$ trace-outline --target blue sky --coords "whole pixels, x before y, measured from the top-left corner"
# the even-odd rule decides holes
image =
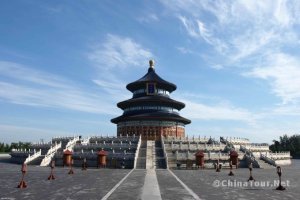
[[[165,79],[176,84],[178,88],[171,97],[187,104],[180,114],[192,120],[192,124],[186,126],[186,134],[191,135],[212,136],[245,137],[254,142],[270,142],[283,134],[297,134],[300,129],[300,48],[300,1],[269,0],[259,1],[246,0],[234,1],[197,1],[193,0],[183,1],[170,0],[152,1],[48,1],[0,1],[0,142],[49,140],[52,136],[80,134],[84,136],[105,134],[116,135],[116,126],[109,121],[123,112],[116,107],[116,103],[131,97],[131,93],[125,89],[126,84],[138,79],[146,73],[149,59],[154,59],[157,73]]]

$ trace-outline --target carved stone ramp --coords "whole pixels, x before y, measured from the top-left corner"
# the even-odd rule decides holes
[[[154,169],[150,169],[148,170],[146,175],[144,184],[142,194],[142,199],[145,200],[162,200],[159,185],[157,179],[156,172]]]

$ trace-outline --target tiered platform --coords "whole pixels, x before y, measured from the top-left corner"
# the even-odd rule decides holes
[[[29,149],[14,149],[11,153],[11,162],[20,164],[23,163],[34,165],[49,166],[51,160],[55,160],[56,166],[64,166],[64,153],[68,150],[72,155],[73,166],[80,168],[85,160],[88,167],[99,167],[98,153],[101,151],[106,151],[106,162],[105,167],[110,168],[126,168],[155,169],[159,168],[164,169],[168,168],[175,169],[194,169],[198,168],[195,154],[200,151],[204,154],[204,168],[214,168],[218,162],[223,167],[228,168],[230,163],[230,152],[234,150],[237,154],[238,162],[237,167],[248,167],[251,162],[255,168],[272,168],[278,165],[287,165],[291,164],[291,158],[289,152],[271,153],[268,144],[263,143],[259,144],[251,143],[248,139],[240,138],[227,138],[221,137],[219,141],[210,137],[176,137],[172,136],[164,137],[156,141],[142,141],[141,136],[127,136],[109,137],[97,136],[82,138],[78,136],[68,137],[55,137],[48,143],[41,143],[31,144]]]
[[[98,167],[97,161],[97,157],[98,157],[97,153],[102,150],[107,151],[106,164],[106,168],[133,168],[137,150],[138,143],[141,138],[133,136],[117,137],[109,137],[95,136],[90,138],[86,144],[78,143],[73,147],[73,152],[72,157],[74,161],[73,165],[76,167],[82,166],[83,159],[86,159],[88,167]],[[57,165],[63,165],[63,152],[58,152],[55,156],[55,160]]]

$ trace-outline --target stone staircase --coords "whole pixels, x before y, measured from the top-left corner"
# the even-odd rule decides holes
[[[270,164],[263,160],[259,159],[257,159],[257,162],[259,166],[259,168],[265,169],[269,169],[274,168],[274,166]]]
[[[40,156],[31,161],[26,164],[29,165],[40,165],[40,164],[44,158],[46,156],[44,155],[40,155]]]
[[[162,141],[155,141],[155,163],[156,169],[164,169],[168,168],[166,166],[166,159],[165,159],[163,150],[162,146],[162,144],[163,146]]]
[[[60,149],[61,149],[62,145],[61,141],[60,143],[57,144],[56,142],[55,145],[51,147],[48,151],[43,157],[43,158],[39,164],[41,166],[48,166],[50,163],[52,159],[55,155],[56,152]]]
[[[43,155],[41,154],[42,150],[41,149],[38,151],[37,152],[34,148],[34,154],[30,155],[29,153],[29,156],[25,159],[24,164],[28,164],[26,165],[36,162],[36,160],[41,161],[43,159]]]
[[[147,141],[141,141],[141,145],[138,154],[136,166],[136,169],[166,169],[166,160],[164,156],[162,145],[162,142],[160,141],[153,141],[149,140]]]
[[[240,150],[245,153],[246,166],[247,165],[248,167],[250,163],[252,163],[254,168],[270,169],[275,167],[274,166],[267,162],[256,156],[255,157],[251,150],[247,149],[246,148],[241,146]]]
[[[149,140],[147,142],[146,158],[146,169],[155,169],[155,141]]]
[[[147,145],[147,141],[141,141],[141,145],[139,150],[138,155],[136,166],[136,169],[145,169],[146,167],[146,161]]]

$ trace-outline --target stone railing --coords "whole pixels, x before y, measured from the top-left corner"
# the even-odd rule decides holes
[[[207,152],[209,153],[204,153],[204,159],[207,160],[228,160],[229,158],[229,154],[227,153],[215,153]],[[190,160],[195,160],[195,153],[192,153],[188,151],[186,152],[180,152],[176,151],[175,154],[175,159],[178,160],[185,160],[189,159]]]
[[[64,150],[63,151],[67,150],[72,151],[77,141],[79,140],[79,136],[75,137],[68,142]]]
[[[234,145],[239,145],[239,144],[241,145],[250,144],[250,143],[249,139],[245,138],[241,138],[231,137],[227,138],[229,137],[224,138],[229,142]]]
[[[33,143],[29,146],[32,148],[40,149],[38,148],[42,147],[49,147],[50,149],[51,145],[51,142],[46,143],[42,142],[44,143]]]
[[[178,137],[172,136],[168,136],[164,138],[164,141],[167,142],[191,142],[206,143],[208,142],[210,138],[208,137],[194,137],[194,136],[190,138],[188,137]]]
[[[85,145],[89,144],[90,140],[91,137],[87,137],[87,138],[82,140],[81,144],[84,145]]]
[[[265,152],[269,151],[269,145],[265,144],[249,144],[247,145],[243,145],[244,148],[251,151],[267,151]]]
[[[175,151],[173,150],[178,150],[187,151],[185,150],[194,151],[200,150],[213,151],[222,151],[227,146],[224,144],[198,144],[200,143],[194,144],[190,143],[186,144],[182,143],[178,144],[172,144],[171,142],[171,145],[166,144],[166,148],[170,147],[170,150]]]
[[[275,160],[272,159],[263,154],[262,153],[260,159],[263,160],[269,164],[275,166],[276,168],[277,165],[275,161]]]
[[[264,156],[269,158],[273,160],[274,160],[290,159],[291,157],[290,152],[277,152],[273,153],[268,152],[264,153],[261,153],[261,156]]]
[[[74,136],[68,136],[64,137],[53,137],[51,141],[53,143],[57,142],[58,144],[58,142],[62,142],[63,145],[69,142],[69,141],[74,139],[76,137]]]
[[[166,168],[168,169],[169,168],[168,165],[168,156],[165,149],[164,137],[162,135],[161,138],[162,148],[164,156],[166,163]]]
[[[92,139],[92,137],[89,142],[89,144],[106,144],[110,145],[115,144],[136,144],[138,143],[138,138],[136,139],[137,138],[133,138],[125,139],[126,138],[120,139],[94,139],[96,138]]]
[[[14,148],[10,151],[13,153],[27,153],[25,154],[31,153],[35,153],[36,152],[35,149],[31,150],[32,149],[14,149]]]
[[[137,146],[137,147],[134,158],[134,170],[136,168],[137,160],[140,148],[141,144],[141,135],[139,136],[139,140]]]
[[[56,136],[52,137],[52,140],[69,140],[74,138],[74,136]]]
[[[111,145],[103,144],[92,144],[84,145],[78,144],[73,147],[74,151],[79,151],[81,150],[86,151],[95,150],[93,151],[98,151],[103,149],[107,151],[118,150],[122,150],[131,151],[136,150],[137,146],[137,144],[133,145],[125,144],[122,145],[118,144]]]
[[[246,153],[245,154],[246,165],[249,166],[250,164],[251,163],[252,163],[254,168],[260,168],[260,166],[257,159],[252,155],[254,154],[250,154]]]
[[[91,136],[91,139],[98,140],[123,140],[134,139],[138,140],[139,138],[139,137],[135,135],[129,136],[130,135],[122,136],[108,136],[110,135],[105,136],[99,135],[101,136],[94,135],[96,136]]]
[[[98,143],[99,142],[95,143],[82,144],[76,144],[75,148],[76,147],[92,147],[90,148],[97,147],[132,147],[137,146],[137,143],[130,143],[132,142],[126,143],[105,143],[107,142],[103,143]]]
[[[33,155],[29,154],[28,153],[28,157],[25,159],[24,164],[27,164],[40,156],[41,156],[41,148],[40,150],[34,153]]]
[[[244,152],[246,154],[244,154],[246,162],[247,162],[247,166],[248,165],[251,163],[252,163],[254,168],[260,168],[260,165],[253,152],[249,150],[243,146],[241,144],[240,149],[240,151]]]
[[[134,158],[135,153],[129,153],[125,151],[120,152],[110,151],[108,152],[107,153],[107,157],[130,157]],[[80,155],[92,155],[97,157],[98,155],[97,156],[97,151],[91,151],[87,152],[75,152],[74,151],[73,156]]]
[[[228,160],[230,156],[229,155],[228,153],[214,153],[216,154],[209,153],[208,158],[208,159],[213,160],[219,160],[217,159],[222,160]]]
[[[62,143],[61,142],[57,144],[56,144],[48,150],[48,151],[44,158],[40,164],[40,166],[47,166],[49,165],[51,161],[58,149],[60,149],[62,147]]]

